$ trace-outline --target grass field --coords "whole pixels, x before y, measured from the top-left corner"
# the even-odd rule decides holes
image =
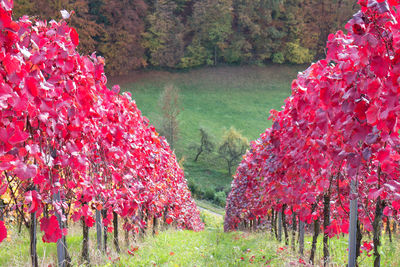
[[[290,95],[290,88],[292,80],[296,78],[297,72],[305,69],[305,66],[270,65],[265,67],[249,66],[233,66],[213,67],[197,69],[186,72],[173,72],[157,71],[139,72],[123,77],[116,77],[110,80],[110,84],[120,83],[123,90],[130,91],[142,113],[157,127],[160,117],[159,97],[164,87],[169,84],[175,85],[180,91],[180,95],[182,111],[179,116],[180,124],[180,137],[175,151],[179,159],[184,158],[185,173],[188,180],[204,190],[211,188],[215,190],[229,192],[231,178],[228,174],[226,164],[214,154],[200,156],[199,162],[193,162],[195,152],[190,149],[191,144],[200,142],[199,127],[204,127],[214,136],[214,141],[218,144],[224,131],[232,126],[239,130],[242,134],[250,140],[256,139],[272,123],[267,120],[270,109],[280,109],[286,97]]]
[[[305,258],[300,258],[299,254],[283,244],[272,239],[270,232],[258,233],[234,232],[224,234],[222,229],[223,217],[213,212],[202,211],[201,216],[206,225],[206,229],[202,232],[182,231],[171,229],[160,233],[154,236],[150,235],[137,243],[132,242],[128,248],[123,239],[123,234],[121,233],[120,243],[122,248],[122,254],[117,254],[113,248],[111,233],[109,237],[109,250],[106,255],[95,248],[95,241],[94,228],[90,232],[90,249],[91,265],[96,266],[231,266],[305,266],[301,263],[308,261],[311,245],[311,235],[307,233],[305,241]],[[9,238],[0,243],[0,266],[30,266],[29,251],[29,234],[25,231],[20,235],[11,231]],[[381,257],[381,266],[398,266],[398,256],[400,252],[399,236],[396,236],[391,244],[387,237],[383,232],[382,245],[380,249]],[[347,258],[347,244],[348,236],[330,238],[331,266],[346,266]],[[67,241],[70,254],[73,260],[73,266],[80,266],[80,253],[82,237],[79,225],[72,225]],[[38,244],[39,266],[56,266],[56,244],[44,244],[39,236]],[[364,251],[359,258],[359,266],[373,266],[373,257],[368,257]],[[322,236],[320,235],[317,246],[316,261],[317,266],[320,266],[322,256]],[[126,253],[129,248],[133,254]]]

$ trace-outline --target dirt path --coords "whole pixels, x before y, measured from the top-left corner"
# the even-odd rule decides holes
[[[223,215],[220,214],[206,208],[200,207],[202,206],[197,205],[200,211],[206,211],[216,216],[221,218],[222,220],[223,216]]]

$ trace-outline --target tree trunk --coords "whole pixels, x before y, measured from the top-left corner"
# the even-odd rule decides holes
[[[361,244],[362,238],[361,227],[360,222],[357,218],[357,230],[356,247],[356,266],[358,266],[357,259],[360,255]]]
[[[21,216],[17,216],[17,224],[18,224],[17,228],[18,234],[21,234],[23,221],[23,217],[22,219]]]
[[[279,212],[278,215],[278,241],[281,242],[282,240],[281,241],[282,235],[282,212]]]
[[[288,246],[289,244],[289,238],[287,226],[286,220],[286,216],[284,212],[285,208],[286,210],[286,205],[283,205],[282,212],[282,223],[284,231],[285,241],[285,245]]]
[[[299,251],[301,256],[305,255],[304,254],[304,237],[305,227],[305,223],[303,221],[299,221]]]
[[[386,226],[386,230],[389,236],[390,243],[392,243],[392,235],[390,225],[390,219],[391,218],[387,217]]]
[[[153,236],[157,234],[158,230],[158,219],[155,215],[153,218],[153,233],[152,231]]]
[[[314,261],[316,249],[317,240],[320,230],[319,222],[320,221],[316,220],[314,222],[314,232],[313,236],[311,252],[310,257],[310,262],[313,266],[314,265]]]
[[[373,223],[373,234],[374,254],[374,258],[375,256],[374,263],[374,267],[379,267],[380,265],[380,254],[378,250],[378,249],[380,245],[380,225],[382,217],[382,213],[383,207],[382,202],[379,195],[377,200],[375,213],[375,217]]]
[[[229,160],[228,163],[228,173],[230,177],[232,174],[232,165],[233,165]]]
[[[197,152],[195,159],[194,160],[194,162],[198,162],[197,161],[200,155],[203,151],[202,147],[201,146],[198,150],[198,154]]]
[[[329,260],[329,246],[328,242],[329,238],[327,231],[327,229],[330,224],[330,195],[328,194],[324,194],[324,211],[323,209],[324,219],[323,225],[324,229],[323,242],[324,267],[328,266]]]
[[[275,229],[275,223],[274,225],[275,221],[274,215],[275,213],[273,209],[272,208],[271,217],[271,235],[277,237]]]
[[[107,250],[107,226],[103,224],[103,236],[104,240],[103,245],[103,250],[106,254]],[[103,222],[104,220],[107,216],[107,210],[103,209],[102,212]]]
[[[118,231],[118,214],[115,212],[113,212],[113,219],[114,235],[114,245],[117,252],[118,253],[122,252],[121,251],[119,246]]]
[[[292,215],[292,243],[291,247],[292,245],[292,250],[295,251],[296,236],[297,226],[297,222],[296,213],[293,212]]]
[[[130,245],[129,238],[129,231],[127,230],[125,230],[125,242],[127,247],[129,248],[129,243]],[[125,224],[127,224],[128,220],[126,217],[124,220]]]
[[[87,265],[91,264],[90,263],[89,252],[89,228],[86,224],[83,218],[81,220],[83,233],[82,250],[82,255],[81,255],[83,263]]]
[[[36,216],[36,212],[32,213],[31,212],[31,216],[30,233],[30,250],[31,262],[33,267],[37,267],[39,266],[38,264],[37,245],[37,231]]]
[[[397,226],[396,220],[393,220],[393,234],[395,235],[396,234],[396,230]]]
[[[4,220],[5,204],[3,200],[3,199],[0,198],[0,221],[4,221]]]

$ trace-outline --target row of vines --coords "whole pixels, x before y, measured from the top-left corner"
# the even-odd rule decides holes
[[[199,213],[188,189],[183,172],[165,139],[159,135],[137,108],[129,93],[120,94],[118,85],[109,90],[106,86],[107,81],[104,71],[104,60],[96,55],[82,56],[75,50],[80,41],[77,32],[66,24],[70,14],[62,10],[63,20],[46,22],[32,20],[26,16],[14,21],[12,17],[13,0],[0,0],[0,174],[1,218],[11,214],[30,230],[32,265],[37,267],[36,238],[37,223],[44,233],[42,241],[62,243],[60,254],[68,254],[65,238],[69,220],[83,222],[84,244],[88,238],[88,227],[94,226],[96,221],[109,230],[118,225],[118,217],[124,218],[123,229],[131,233],[146,228],[147,222],[160,220],[180,228],[199,230],[203,228]],[[7,235],[7,221],[0,220],[0,243]],[[88,252],[83,252],[84,257],[89,260]]]
[[[362,235],[369,232],[373,237],[374,265],[379,267],[380,261],[379,245],[382,221],[388,223],[399,220],[400,200],[400,140],[399,136],[400,124],[400,0],[358,0],[361,10],[353,16],[346,26],[347,33],[340,31],[329,36],[326,49],[326,59],[316,62],[298,76],[292,84],[292,94],[285,102],[282,111],[271,111],[273,126],[265,131],[251,146],[237,170],[227,202],[225,224],[225,230],[230,231],[242,226],[264,222],[276,229],[278,217],[286,230],[288,224],[310,225],[309,229],[314,233],[310,261],[314,262],[316,239],[322,228],[324,264],[329,264],[328,238],[349,232],[351,204],[355,205],[357,233],[356,237],[357,257],[361,246]]]

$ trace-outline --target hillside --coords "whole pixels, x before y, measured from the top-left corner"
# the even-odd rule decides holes
[[[159,126],[161,112],[159,103],[160,95],[166,85],[172,84],[178,88],[180,92],[181,112],[179,116],[180,137],[175,148],[178,159],[184,159],[185,174],[194,193],[201,197],[211,200],[215,191],[224,191],[226,195],[230,189],[231,178],[228,174],[226,163],[219,158],[216,152],[199,156],[198,162],[194,162],[195,152],[190,146],[200,142],[199,128],[203,127],[208,130],[217,146],[225,130],[233,126],[250,140],[258,139],[259,134],[272,124],[267,120],[270,109],[280,109],[284,100],[290,93],[291,81],[295,79],[298,71],[305,68],[304,66],[280,65],[270,65],[262,67],[252,66],[226,66],[202,68],[184,72],[148,71],[135,72],[125,76],[114,77],[109,80],[110,85],[119,83],[122,89],[130,91],[142,113],[157,127]]]

